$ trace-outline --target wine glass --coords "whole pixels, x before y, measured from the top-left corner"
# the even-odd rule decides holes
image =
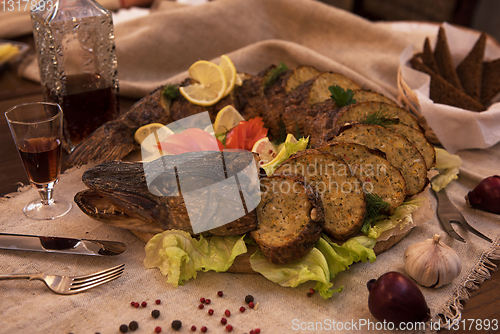
[[[54,197],[53,189],[59,178],[61,167],[63,113],[61,108],[57,103],[43,102],[18,104],[4,113],[30,183],[39,191],[40,198],[28,203],[23,210],[24,214],[30,218],[40,220],[48,220],[58,218],[69,212],[72,206],[68,200],[58,197]]]

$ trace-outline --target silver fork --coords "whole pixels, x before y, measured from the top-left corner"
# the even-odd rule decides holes
[[[451,223],[455,223],[459,224],[472,233],[485,240],[492,243],[492,240],[475,229],[469,225],[459,210],[455,206],[451,201],[446,193],[445,189],[441,189],[439,192],[431,191],[436,195],[438,202],[437,210],[437,214],[442,226],[448,234],[457,240],[465,243],[467,241],[456,233],[456,232],[451,225]]]
[[[58,294],[68,295],[82,292],[113,280],[120,277],[123,273],[125,264],[121,264],[121,265],[88,275],[70,277],[66,276],[48,275],[42,273],[36,274],[0,274],[0,280],[22,279],[35,280],[40,280],[44,282],[49,289]]]

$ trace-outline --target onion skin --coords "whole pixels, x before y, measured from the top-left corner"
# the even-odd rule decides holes
[[[472,207],[480,210],[489,212],[497,214],[500,214],[500,175],[494,175],[484,179],[471,191],[467,194],[465,198],[468,204]]]
[[[397,272],[388,272],[379,277],[377,280],[373,279],[368,282],[367,285],[369,292],[368,306],[371,313],[377,320],[391,322],[398,326],[402,322],[407,323],[424,322],[430,319],[430,311],[423,295],[418,287],[409,277]]]

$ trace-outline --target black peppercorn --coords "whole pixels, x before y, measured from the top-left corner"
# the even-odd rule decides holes
[[[126,324],[122,324],[119,329],[121,333],[127,333],[128,331],[128,326]]]
[[[248,295],[245,297],[245,301],[247,304],[254,301],[254,297],[252,295]]]
[[[133,331],[137,330],[139,326],[137,321],[132,321],[131,323],[130,321],[129,328],[129,329]]]
[[[179,330],[182,326],[182,324],[180,320],[174,320],[171,325],[171,327],[175,330]]]
[[[155,317],[155,319],[159,317],[160,315],[160,311],[156,309],[154,310],[153,310],[151,314],[154,319]]]

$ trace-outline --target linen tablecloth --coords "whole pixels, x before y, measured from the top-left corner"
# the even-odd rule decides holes
[[[5,273],[41,272],[68,275],[86,274],[122,263],[126,264],[124,276],[103,286],[72,296],[54,295],[41,282],[3,281],[0,285],[2,322],[1,333],[118,333],[119,326],[135,320],[140,324],[137,333],[152,333],[160,325],[164,332],[171,332],[170,323],[177,318],[184,324],[180,332],[187,333],[193,324],[198,329],[206,325],[209,333],[225,333],[220,321],[226,308],[232,313],[228,320],[236,333],[247,333],[258,327],[262,333],[313,333],[337,331],[385,332],[368,311],[366,282],[389,271],[404,272],[403,253],[409,245],[440,233],[443,241],[458,252],[462,261],[462,273],[452,284],[439,289],[421,289],[431,310],[435,329],[438,314],[444,314],[449,319],[460,319],[461,300],[467,299],[469,290],[489,277],[490,259],[500,258],[499,240],[500,232],[499,216],[466,207],[464,196],[483,178],[499,172],[500,144],[489,149],[457,152],[464,161],[458,180],[452,182],[447,189],[452,200],[471,224],[495,241],[491,244],[463,230],[458,231],[468,240],[465,245],[445,235],[435,215],[428,222],[415,228],[408,236],[388,251],[378,256],[375,263],[356,263],[333,279],[334,287],[343,286],[343,291],[324,301],[318,294],[308,299],[307,293],[313,284],[304,284],[296,288],[283,288],[258,275],[207,272],[177,288],[168,284],[158,270],[143,268],[144,243],[130,232],[88,218],[75,206],[66,217],[48,222],[29,220],[23,216],[22,208],[27,201],[39,195],[33,189],[27,188],[0,201],[0,232],[123,241],[129,247],[124,254],[114,257],[96,257],[0,250],[0,272]],[[230,55],[238,71],[253,74],[273,63],[284,62],[291,68],[299,64],[312,65],[321,70],[340,72],[359,82],[364,88],[374,90],[395,98],[397,94],[396,79],[400,53],[409,43],[420,49],[428,30],[400,29],[389,23],[373,23],[341,10],[311,0],[249,0],[243,1],[219,0],[202,5],[166,10],[159,9],[150,15],[115,26],[121,95],[141,97],[167,82],[177,83],[186,76],[186,70],[196,59],[215,60],[222,54]],[[84,187],[80,176],[89,166],[67,170],[54,190],[70,199]],[[259,304],[258,309],[239,312],[247,294],[251,294]],[[203,309],[198,308],[200,297],[209,298],[213,301]],[[148,302],[146,307],[133,308],[131,301]],[[150,315],[153,308],[161,311],[157,320]],[[432,209],[436,206],[435,198],[430,194]],[[209,307],[215,310],[213,317],[207,314]],[[216,291],[224,291],[224,297],[218,297]],[[153,303],[157,299],[161,300],[160,306]]]

